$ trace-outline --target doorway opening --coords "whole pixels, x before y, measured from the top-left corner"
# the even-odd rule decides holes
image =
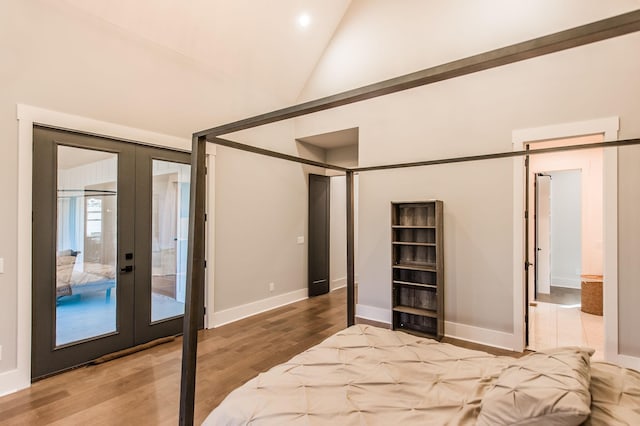
[[[553,153],[530,156],[526,164],[526,208],[528,212],[527,245],[529,264],[527,275],[527,312],[528,316],[527,337],[528,347],[533,350],[561,346],[587,346],[597,349],[593,359],[604,359],[604,328],[602,302],[603,264],[603,148]],[[604,134],[585,136],[527,143],[527,148],[535,149],[603,142]]]
[[[343,172],[328,170],[321,171],[310,166],[306,171],[309,175],[309,216],[308,220],[309,252],[308,260],[309,280],[309,296],[318,295],[344,287],[347,287],[346,248],[347,231],[346,226],[346,177]],[[346,129],[297,138],[297,150],[300,157],[344,167],[357,167],[359,163],[358,156],[359,128]],[[355,236],[355,250],[357,254],[358,178],[356,174],[354,182]],[[356,267],[356,288],[355,299],[357,304],[357,264]],[[320,176],[313,173],[325,173]]]

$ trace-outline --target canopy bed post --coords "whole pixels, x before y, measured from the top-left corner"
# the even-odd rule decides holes
[[[192,425],[194,420],[195,382],[196,378],[197,346],[197,339],[198,325],[202,313],[201,309],[204,289],[205,249],[205,174],[206,138],[194,136],[192,141],[189,222],[189,232],[187,262],[187,281],[185,303],[181,380],[179,425]]]
[[[354,259],[354,175],[353,171],[346,171],[346,185],[347,233],[347,326],[351,326],[355,324],[355,300]]]

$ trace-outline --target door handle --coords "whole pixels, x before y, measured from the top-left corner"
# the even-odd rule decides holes
[[[134,268],[133,265],[128,265],[120,269],[121,274],[122,273],[125,273],[132,272]]]

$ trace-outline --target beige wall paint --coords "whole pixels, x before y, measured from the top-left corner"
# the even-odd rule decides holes
[[[640,101],[633,93],[640,93],[640,57],[630,54],[640,48],[640,35],[634,34],[371,100],[296,120],[296,135],[328,132],[330,125],[339,128],[359,127],[359,162],[362,166],[511,151],[513,130],[613,116],[620,116],[620,139],[640,136]],[[360,257],[359,303],[382,309],[390,309],[389,201],[434,198],[445,201],[445,300],[447,321],[515,335],[513,312],[513,161],[493,160],[386,172],[363,173],[360,177]],[[637,2],[543,2],[530,3],[522,10],[522,2],[491,2],[504,8],[485,7],[484,11],[466,8],[459,1],[440,3],[442,14],[434,13],[425,2],[410,1],[401,9],[382,1],[354,1],[300,99],[310,99],[487,50],[497,44],[504,45],[635,9]],[[621,321],[638,320],[621,306]],[[628,238],[621,225],[620,239]],[[436,39],[446,39],[448,43],[432,43]],[[621,279],[620,286],[634,285]]]
[[[282,100],[270,93],[265,93],[248,86],[239,86],[225,76],[213,72],[211,68],[141,38],[133,37],[121,29],[56,2],[8,0],[3,2],[0,17],[0,177],[4,183],[0,187],[0,196],[4,206],[0,211],[0,256],[4,259],[5,271],[0,277],[0,343],[2,350],[0,373],[16,369],[16,341],[17,337],[16,302],[18,286],[30,286],[30,282],[17,282],[17,240],[29,236],[17,235],[18,128],[16,118],[16,105],[20,103],[183,138],[190,141],[191,132],[281,106]],[[291,124],[283,124],[275,130],[265,130],[265,139],[275,148],[290,149]],[[266,186],[288,180],[282,173],[266,174],[261,186],[250,187],[242,196],[251,199]],[[291,215],[300,214],[299,191],[292,190],[289,198],[279,200],[281,205],[293,205]],[[219,175],[224,181],[227,170],[232,178],[237,171],[233,165],[226,168],[224,162],[237,160],[223,154],[218,164],[224,169]],[[302,231],[297,226],[290,235],[282,236],[271,249],[277,253],[280,243],[287,247],[291,237]],[[292,268],[290,279],[280,278],[282,291],[302,273]],[[246,260],[237,255],[238,263],[237,269],[248,269]],[[235,299],[225,303],[223,292],[216,301],[222,305],[241,302]],[[241,216],[229,223],[230,228],[241,227]],[[265,164],[256,166],[255,174],[264,173]],[[301,170],[290,172],[303,180]],[[225,218],[225,204],[217,212]],[[254,294],[246,291],[246,301],[251,300]],[[305,185],[294,181],[293,188]]]
[[[195,130],[280,107],[277,96],[230,82],[207,67],[143,39],[132,38],[118,28],[56,4],[43,1],[6,0],[0,18],[0,177],[0,197],[6,206],[16,205],[17,145],[16,102],[186,138]],[[368,129],[360,135],[360,165],[510,149],[508,142],[512,129],[616,114],[621,117],[621,138],[640,135],[640,98],[628,95],[638,92],[639,65],[635,55],[640,39],[634,35],[582,48],[377,100],[297,121],[295,135],[307,135],[363,125]],[[504,0],[495,2],[499,15],[484,4],[475,9],[460,1],[437,4],[442,13],[426,13],[427,2],[410,0],[401,9],[381,0],[355,1],[301,98],[316,97],[429,66],[550,31],[569,27],[638,7],[636,2],[537,2],[525,6]],[[381,179],[380,175],[359,182],[367,196],[358,230],[372,233],[357,262],[383,262],[377,244],[389,245],[382,234],[390,222],[377,213],[377,206],[401,195],[422,198],[437,184],[439,197],[452,206],[446,223],[457,236],[447,241],[481,244],[447,256],[451,319],[498,330],[509,330],[508,306],[492,311],[495,303],[508,299],[504,261],[491,260],[491,269],[483,271],[474,257],[481,249],[499,256],[508,255],[510,233],[502,228],[501,220],[506,220],[510,186],[506,183],[512,166],[501,161],[490,166],[447,167]],[[276,245],[270,253],[281,251],[293,262],[299,262],[299,246],[290,247],[302,227],[300,195],[306,194],[306,168],[245,159],[246,154],[220,150],[215,176],[248,192],[223,193],[215,199],[230,206],[216,206],[225,233],[241,227],[240,240]],[[3,207],[0,211],[0,255],[5,261],[5,273],[0,275],[0,344],[3,348],[0,372],[15,368],[16,289],[23,284],[16,279],[17,210]],[[487,221],[465,211],[476,206],[461,197],[464,175],[487,176],[486,184],[496,183],[489,199],[497,202],[495,209],[479,208],[494,215]],[[236,280],[238,271],[249,268],[244,255],[250,247],[216,236],[216,250],[228,250],[229,263],[216,263],[216,280]],[[265,278],[250,271],[241,271],[248,284],[216,295],[216,307],[233,306],[265,296],[260,286]],[[297,151],[285,122],[261,137],[247,136],[246,140],[293,154]],[[389,286],[376,287],[377,277],[360,273],[360,298],[372,306],[388,307]],[[285,259],[275,259],[272,271],[278,292],[293,288],[296,277],[306,276],[306,266],[284,273]],[[464,302],[463,295],[466,290],[481,292],[457,277],[481,276],[486,295],[499,295],[488,304]],[[247,198],[261,200],[262,191],[272,194],[257,225],[246,225]],[[632,306],[620,306],[621,321],[635,318]],[[635,156],[621,161],[620,176],[631,170]],[[291,187],[289,199],[275,187],[285,180]],[[492,20],[503,15],[511,18],[499,29]],[[263,232],[279,219],[274,231],[257,237],[250,232]],[[628,197],[620,206],[636,206],[637,197]],[[477,23],[459,32],[459,20]],[[406,181],[410,188],[398,192],[396,184]],[[450,43],[432,43],[433,39],[448,39]],[[242,169],[254,165],[251,175]],[[485,246],[488,236],[495,246]],[[254,209],[252,218],[262,211]]]
[[[512,218],[509,180],[511,172],[508,159],[491,161],[364,173],[360,175],[359,216],[359,304],[391,309],[391,252],[390,203],[394,201],[416,201],[430,199],[444,200],[445,320],[509,333],[513,327],[511,305],[513,298],[511,279],[511,238],[510,227]]]
[[[637,259],[640,255],[640,217],[638,213],[640,209],[640,149],[636,147],[620,148],[618,157],[619,165],[619,190],[618,195],[619,217],[619,244],[618,248],[619,276],[618,303],[619,314],[618,331],[618,349],[620,353],[629,356],[640,357],[640,317],[638,313],[638,305],[640,301],[640,263]]]
[[[608,2],[597,0],[567,0],[560,2],[552,0],[540,0],[533,2],[505,0],[488,0],[481,2],[470,2],[466,0],[431,1],[417,0],[404,0],[401,8],[394,2],[383,0],[353,0],[324,55],[317,65],[301,96],[301,100],[307,100],[372,83],[522,41],[637,9],[638,0],[619,0]]]
[[[295,164],[228,149],[218,148],[216,159],[216,219],[215,312],[306,287],[306,244],[297,244],[296,236],[306,236],[307,180],[303,168]],[[269,292],[269,282],[274,282],[275,291]]]
[[[340,147],[326,150],[326,161],[328,164],[341,166],[344,167],[358,167],[358,145],[348,145],[350,146]]]
[[[307,287],[307,241],[308,173],[324,174],[325,170],[222,147],[218,147],[216,158],[216,219],[215,311],[223,310]],[[230,139],[294,155],[301,149],[300,144],[294,140],[292,123],[287,121],[230,135]],[[305,244],[297,244],[297,236],[305,237]],[[268,290],[271,282],[276,286],[273,292]]]

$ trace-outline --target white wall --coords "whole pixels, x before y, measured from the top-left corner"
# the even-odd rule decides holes
[[[620,117],[620,138],[640,136],[640,110],[635,93],[640,92],[640,57],[628,54],[640,48],[640,35],[634,34],[371,100],[296,120],[296,135],[323,133],[334,128],[359,127],[359,161],[362,166],[510,151],[512,130],[616,115]],[[435,198],[445,201],[445,301],[446,333],[470,330],[466,337],[490,343],[503,342],[505,335],[515,335],[513,295],[513,161],[495,160],[385,172],[364,173],[360,177],[360,262],[359,301],[380,314],[379,320],[389,320],[390,296],[389,201]],[[638,8],[635,1],[620,1],[615,3],[570,1],[559,4],[550,0],[532,3],[501,1],[473,5],[462,1],[434,3],[408,0],[400,9],[388,1],[354,1],[301,97],[306,100],[402,74]]]
[[[551,171],[551,209],[551,285],[560,287],[581,288],[581,281],[580,276],[582,269],[582,232],[581,194],[582,190],[580,170]]]

